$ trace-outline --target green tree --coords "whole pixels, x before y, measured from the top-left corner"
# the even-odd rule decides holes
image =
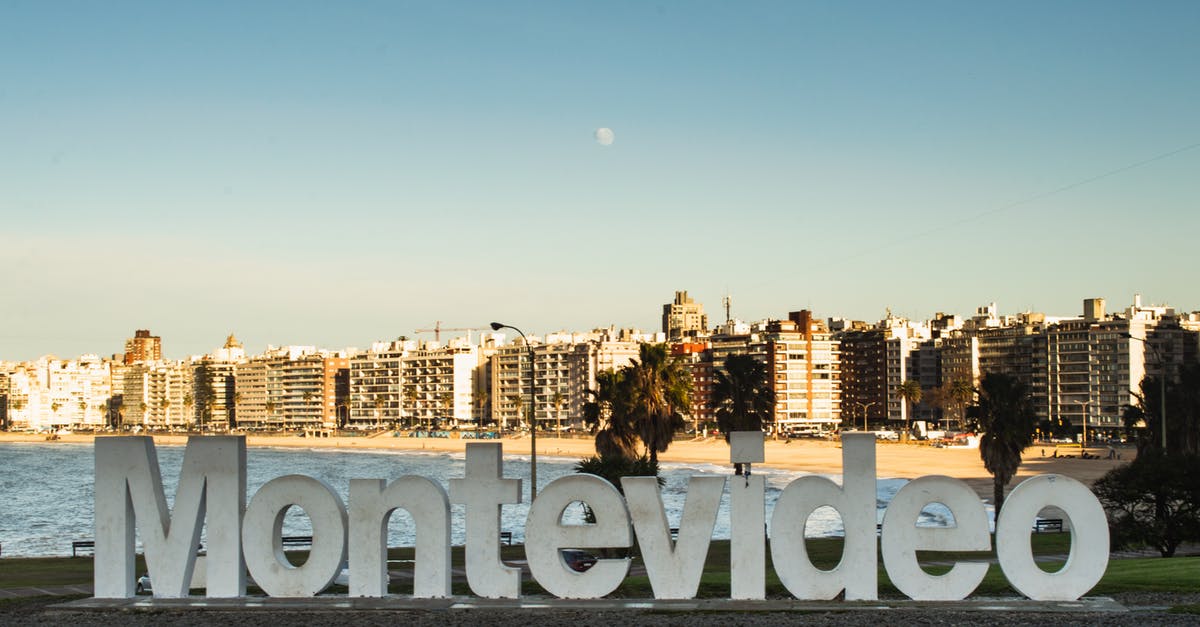
[[[477,409],[477,424],[481,426],[491,422],[490,415],[488,415],[487,409],[490,398],[489,392],[486,389],[478,388],[473,391],[472,396],[473,401]]]
[[[623,496],[624,494],[620,479],[627,476],[658,476],[658,465],[645,455],[633,459],[620,454],[610,454],[608,455],[598,455],[582,459],[575,465],[575,472],[595,475],[604,479],[614,486]],[[595,523],[595,516],[589,507],[584,503],[585,520],[590,523]],[[658,480],[660,486],[664,484],[661,476]]]
[[[195,417],[191,415],[193,407],[195,403],[195,398],[191,392],[184,393],[183,402],[185,417],[185,421],[194,421]]]
[[[562,409],[566,402],[567,397],[560,388],[553,393],[551,401],[556,410],[556,422],[557,436],[562,437]]]
[[[657,465],[657,454],[667,450],[672,442],[675,432],[684,427],[684,416],[690,408],[691,377],[678,360],[670,357],[664,344],[640,344],[639,357],[624,368],[629,385],[630,402],[635,426],[652,463]]]
[[[634,422],[625,370],[615,371],[609,370],[596,374],[596,390],[588,390],[587,394],[590,400],[583,407],[585,425],[595,436],[595,448],[601,458],[617,455],[626,459],[637,459],[639,438],[636,426]]]
[[[923,396],[923,391],[918,381],[909,379],[903,382],[898,386],[896,392],[898,396],[906,402],[908,410],[906,413],[905,424],[905,431],[908,431],[913,413],[916,404],[920,402]]]
[[[1200,541],[1200,481],[1195,480],[1200,474],[1200,455],[1177,455],[1165,456],[1155,448],[1140,455],[1130,464],[1113,469],[1094,484],[1093,491],[1105,508],[1110,524],[1112,544],[1117,548],[1146,545],[1156,548],[1163,557],[1172,557],[1181,543],[1188,541]]]
[[[775,391],[768,369],[763,362],[749,355],[735,354],[726,358],[723,370],[716,372],[711,399],[711,403],[715,411],[718,426],[728,443],[731,431],[761,431],[764,423],[771,421],[775,405]],[[735,474],[742,474],[741,464],[735,464]]]
[[[959,429],[964,429],[967,423],[966,416],[966,408],[974,398],[975,392],[970,380],[963,378],[954,378],[949,385],[947,395],[951,403],[956,410],[958,426]]]
[[[1178,378],[1167,377],[1166,398],[1167,455],[1200,455],[1200,364],[1186,364],[1178,367]],[[1162,449],[1162,377],[1144,377],[1141,382],[1136,411],[1127,412],[1126,421],[1138,445],[1139,456],[1147,452]]]
[[[986,374],[981,380],[977,404],[971,408],[982,432],[980,439],[980,453],[986,469],[993,475],[994,508],[998,517],[1003,506],[1005,486],[1009,483],[1020,465],[1022,451],[1033,443],[1033,437],[1037,424],[1032,402],[1027,386],[1018,379],[1009,374]]]

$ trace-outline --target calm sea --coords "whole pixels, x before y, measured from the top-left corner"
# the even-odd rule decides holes
[[[93,538],[93,500],[94,450],[91,444],[38,443],[0,443],[0,556],[62,556],[71,554],[71,541]],[[402,451],[349,451],[338,449],[252,448],[248,450],[248,496],[269,480],[286,474],[303,474],[326,481],[347,499],[350,478],[394,479],[406,475],[426,476],[448,488],[448,479],[464,476],[464,455]],[[676,527],[683,507],[688,476],[699,474],[731,475],[731,467],[702,464],[665,463],[662,467],[665,484],[661,492],[670,523]],[[184,450],[183,446],[157,446],[167,500],[172,501]],[[782,489],[794,479],[807,473],[755,468],[755,472],[767,478],[767,520]],[[830,508],[822,508],[811,516],[806,526],[809,536],[836,535],[842,532],[840,517]],[[557,478],[573,472],[574,459],[538,457],[539,488]],[[398,509],[389,525],[389,546],[410,546],[413,540],[410,517]],[[502,507],[502,528],[513,532],[514,542],[521,542],[528,503]],[[505,454],[504,477],[528,479],[528,455]],[[311,533],[307,517],[293,507],[284,525],[286,535],[307,535]],[[879,479],[877,491],[878,515],[906,480]],[[714,537],[729,538],[728,493],[722,501]],[[463,542],[463,507],[455,504],[452,508],[452,538],[455,545]],[[926,510],[926,524],[946,524],[946,514],[936,506]]]

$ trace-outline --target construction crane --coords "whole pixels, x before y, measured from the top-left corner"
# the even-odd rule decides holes
[[[467,331],[467,336],[468,344],[471,344],[471,332],[474,331],[481,330],[478,328],[463,328],[443,327],[441,321],[436,321],[433,329],[416,329],[413,333],[434,333],[436,342],[440,343],[440,335],[442,330],[453,331]]]

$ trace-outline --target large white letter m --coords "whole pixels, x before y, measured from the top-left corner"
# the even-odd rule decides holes
[[[244,436],[212,436],[189,438],[172,509],[168,509],[153,439],[145,436],[127,437],[101,437],[95,439],[95,530],[94,597],[99,598],[127,598],[135,595],[135,520],[156,597],[175,598],[186,597],[196,563],[196,555],[207,510],[207,595],[213,597],[236,597],[245,595],[246,576],[240,540],[246,497],[246,449]]]

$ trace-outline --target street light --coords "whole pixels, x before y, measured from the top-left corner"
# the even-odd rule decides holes
[[[1167,373],[1166,364],[1157,348],[1145,339],[1133,336],[1129,333],[1121,334],[1126,338],[1141,342],[1145,348],[1149,348],[1153,352],[1161,370],[1160,377],[1160,418],[1161,440],[1162,451],[1165,456],[1167,452],[1166,404],[1166,381]]]
[[[868,403],[863,403],[859,401],[854,401],[855,404],[860,407],[863,414],[864,422],[864,432],[868,431],[868,419],[867,410],[872,406],[879,403],[876,401],[872,401]]]
[[[1080,405],[1084,408],[1084,415],[1082,423],[1083,428],[1082,433],[1081,449],[1086,449],[1087,443],[1087,427],[1090,416],[1090,400],[1088,401],[1073,401],[1073,404]]]
[[[534,351],[527,338],[521,330],[513,326],[491,321],[490,325],[493,331],[498,331],[503,328],[507,328],[517,332],[524,341],[529,354],[530,376],[530,406],[529,417],[531,428],[531,463],[530,504],[536,496],[537,483],[536,430],[535,402]]]

